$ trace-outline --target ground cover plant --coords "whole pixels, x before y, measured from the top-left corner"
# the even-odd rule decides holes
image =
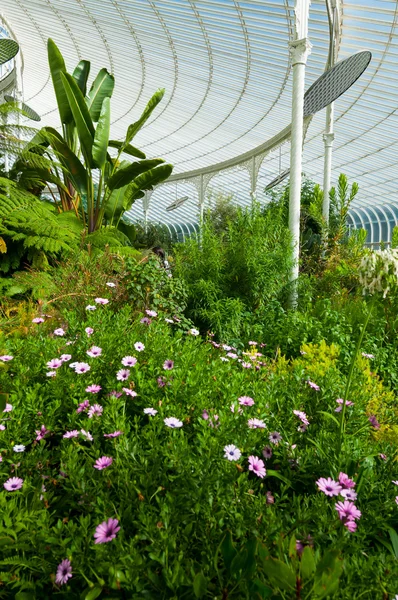
[[[32,315],[26,331],[2,335],[0,353],[1,418],[0,431],[1,522],[0,597],[33,598],[212,598],[394,598],[398,591],[398,476],[397,461],[398,417],[394,393],[374,370],[375,358],[363,340],[347,357],[336,343],[304,343],[295,357],[287,359],[274,347],[271,354],[265,338],[250,340],[239,348],[202,336],[167,297],[165,272],[150,261],[139,271],[130,267],[124,276],[100,280],[91,297],[46,305]],[[387,266],[378,296],[392,283],[392,270],[383,262],[365,265],[363,287],[370,289],[381,264]],[[139,303],[120,302],[121,286]],[[375,295],[367,310],[383,307],[383,299]]]

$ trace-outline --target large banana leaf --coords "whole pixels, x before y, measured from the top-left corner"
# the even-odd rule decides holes
[[[112,223],[116,223],[121,215],[125,211],[124,204],[124,198],[127,187],[127,185],[119,188],[112,191],[107,201],[106,206],[104,213],[105,219],[112,224]]]
[[[61,121],[64,124],[69,123],[72,119],[72,114],[66,94],[61,78],[61,74],[65,74],[67,72],[64,60],[61,53],[53,40],[49,38],[47,45],[49,66],[56,98]]]
[[[77,83],[79,88],[84,96],[86,95],[87,80],[89,75],[91,63],[86,60],[81,60],[76,67],[73,73],[73,76]]]
[[[100,115],[95,132],[94,141],[92,150],[93,160],[98,168],[102,169],[107,158],[107,152],[110,129],[110,97],[105,97],[103,101]]]
[[[42,128],[43,135],[49,142],[61,163],[68,173],[72,181],[74,188],[81,194],[79,195],[87,194],[87,173],[85,168],[78,158],[69,147],[59,133],[54,129],[50,127]]]
[[[148,103],[141,116],[139,120],[129,126],[128,128],[124,145],[130,144],[131,141],[138,132],[149,118],[153,111],[162,99],[166,90],[163,88],[157,90]]]
[[[174,167],[170,164],[165,164],[152,169],[143,173],[135,178],[129,185],[125,193],[125,204],[126,210],[130,209],[132,204],[137,198],[141,198],[143,195],[142,190],[147,190],[151,189],[156,185],[166,180],[171,174]]]
[[[95,123],[99,119],[103,101],[105,97],[111,97],[113,92],[115,82],[113,76],[104,68],[102,68],[97,75],[86,98],[86,102],[92,119]]]
[[[126,185],[133,181],[140,174],[150,170],[159,165],[165,162],[163,159],[150,159],[132,163],[128,167],[120,168],[111,176],[107,182],[107,187],[111,190],[117,189]]]
[[[136,148],[130,144],[125,145],[124,143],[117,140],[110,140],[108,144],[111,147],[116,148],[120,150],[122,148],[124,153],[128,154],[135,157],[142,159],[146,159],[146,155],[140,150]]]
[[[78,135],[80,141],[81,149],[87,165],[94,166],[92,156],[92,149],[95,132],[94,126],[87,106],[84,97],[75,80],[71,75],[62,73],[61,76],[72,113],[75,122]]]

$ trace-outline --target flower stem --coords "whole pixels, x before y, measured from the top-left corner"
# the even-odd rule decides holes
[[[337,457],[340,458],[342,448],[343,440],[343,435],[345,431],[345,420],[346,404],[350,390],[351,385],[352,381],[353,373],[357,358],[359,352],[362,344],[363,338],[369,322],[370,317],[372,313],[376,298],[376,294],[372,300],[365,321],[363,325],[359,336],[354,354],[352,358],[347,379],[344,395],[342,409],[341,414],[340,425],[337,449]]]

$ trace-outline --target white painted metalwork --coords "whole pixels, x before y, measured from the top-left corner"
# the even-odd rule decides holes
[[[263,187],[289,166],[290,136],[281,137],[282,146],[275,144],[257,152],[261,145],[276,136],[289,121],[292,90],[291,64],[288,46],[294,35],[294,0],[113,0],[2,0],[1,9],[21,48],[24,61],[23,80],[24,101],[39,113],[44,125],[59,126],[55,99],[47,67],[46,42],[50,36],[58,43],[71,70],[81,58],[91,59],[93,72],[104,66],[115,73],[116,85],[112,106],[112,137],[121,138],[129,124],[137,118],[151,95],[158,87],[166,87],[166,98],[134,142],[150,156],[162,156],[174,164],[180,195],[189,195],[192,201],[169,213],[164,209],[176,198],[172,184],[153,191],[149,215],[153,221],[194,221],[197,217],[201,173],[205,189],[201,191],[202,206],[206,205],[206,187],[233,192],[237,202],[248,206],[251,195],[264,202]],[[369,206],[398,201],[397,135],[398,117],[398,81],[396,77],[398,58],[398,0],[367,2],[360,0],[340,0],[337,4],[338,25],[335,32],[336,62],[364,48],[373,51],[372,63],[360,80],[335,103],[332,184],[336,182],[340,172],[346,172],[350,181],[357,180],[361,187],[353,207]],[[307,81],[313,82],[323,73],[330,54],[330,32],[326,0],[312,0],[308,32],[314,47],[307,65]],[[322,185],[324,178],[324,152],[325,115],[321,112],[307,122],[302,171]],[[132,209],[132,218],[143,218],[143,204],[140,200]],[[210,176],[208,169],[214,165],[221,165]]]
[[[295,25],[295,38],[290,43],[293,70],[291,143],[290,162],[289,211],[289,228],[291,236],[292,252],[292,266],[290,276],[290,282],[294,284],[298,278],[299,272],[300,230],[300,212],[302,169],[302,150],[304,138],[303,118],[304,112],[305,69],[312,46],[308,38],[309,0],[296,0],[295,9],[296,20]],[[290,304],[295,305],[297,301],[297,286],[293,285]]]

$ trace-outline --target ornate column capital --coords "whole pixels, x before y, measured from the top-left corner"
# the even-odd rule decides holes
[[[309,54],[311,53],[312,45],[309,40],[309,38],[304,38],[296,40],[289,42],[289,47],[293,66],[297,64],[306,64]]]
[[[333,143],[335,137],[333,132],[328,132],[330,133],[324,133],[323,136],[323,140],[326,148],[327,147],[332,147]]]

